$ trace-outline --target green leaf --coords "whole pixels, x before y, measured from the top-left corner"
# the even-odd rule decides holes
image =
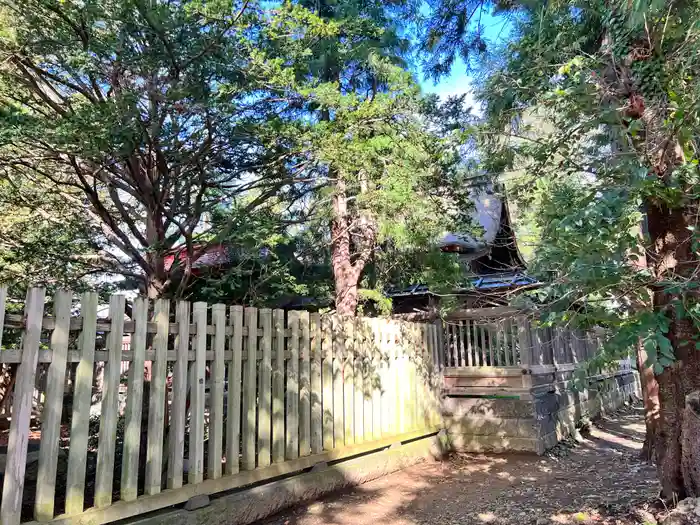
[[[655,363],[653,366],[653,370],[655,375],[659,375],[663,373],[664,369],[664,367],[659,363]]]

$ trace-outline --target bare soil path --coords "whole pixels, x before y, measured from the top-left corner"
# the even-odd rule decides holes
[[[544,457],[521,455],[457,455],[444,462],[423,463],[355,488],[349,492],[331,495],[323,499],[285,512],[263,521],[258,525],[413,525],[424,524],[457,525],[510,524],[517,525],[578,524],[623,525],[644,524],[646,520],[642,508],[658,494],[654,467],[638,459],[645,431],[640,409],[629,407],[597,422],[581,442],[562,443]]]

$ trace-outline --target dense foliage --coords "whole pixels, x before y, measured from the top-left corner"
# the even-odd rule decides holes
[[[344,259],[343,266],[334,266],[335,287],[357,287],[376,247],[383,245],[383,253],[430,252],[436,239],[451,224],[449,179],[465,129],[456,104],[447,109],[423,99],[412,76],[402,68],[409,44],[392,23],[391,6],[383,3],[284,3],[272,7],[247,1],[242,3],[189,1],[174,3],[34,0],[30,2],[5,2],[0,10],[0,170],[3,180],[3,205],[19,210],[33,198],[32,213],[44,208],[43,222],[66,225],[58,236],[45,229],[27,237],[21,225],[3,230],[1,278],[13,281],[32,261],[21,253],[34,253],[63,265],[65,284],[94,272],[125,277],[124,286],[135,286],[152,296],[205,294],[259,302],[264,294],[274,304],[278,297],[293,294],[329,295],[328,267],[315,273],[326,282],[314,291],[297,282],[325,262]],[[274,253],[242,265],[239,258],[205,277],[194,269],[199,254],[216,245],[225,244],[235,253]],[[26,275],[31,282],[45,283],[60,279],[50,272],[30,271]],[[316,260],[295,251],[313,237]],[[374,289],[384,285],[379,258],[374,257]],[[342,194],[347,201],[341,218],[332,204]],[[447,113],[451,113],[451,129],[433,124]],[[67,256],[65,243],[82,247]],[[37,208],[38,195],[52,195]],[[260,271],[271,288],[260,287]],[[356,298],[345,306],[353,312]]]

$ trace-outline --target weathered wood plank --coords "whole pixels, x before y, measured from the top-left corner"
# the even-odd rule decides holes
[[[154,321],[159,329],[153,339],[153,345],[156,355],[151,367],[151,375],[149,405],[147,437],[145,484],[144,489],[145,493],[151,495],[160,492],[162,480],[163,445],[164,435],[165,409],[166,398],[165,391],[167,368],[167,354],[169,315],[169,301],[165,299],[157,299],[154,305]]]
[[[360,443],[364,441],[364,379],[363,375],[364,357],[364,342],[360,317],[351,322],[353,337],[353,343],[354,359],[353,363],[354,377],[354,397],[353,401],[354,443]]]
[[[299,456],[306,456],[311,454],[311,437],[310,372],[310,321],[308,312],[303,311],[299,313],[300,333],[299,394]]]
[[[337,448],[344,446],[344,384],[343,369],[346,352],[345,351],[345,340],[342,325],[342,319],[337,314],[331,317],[333,340],[333,391],[334,447]]]
[[[99,508],[112,504],[114,462],[115,456],[117,423],[118,417],[118,395],[120,372],[120,356],[122,349],[122,329],[124,321],[125,307],[125,297],[121,295],[113,295],[110,300],[109,314],[111,319],[111,329],[107,339],[107,344],[110,360],[105,366],[103,393],[100,422],[100,430],[98,440],[97,471],[96,475],[94,505]]]
[[[89,431],[89,423],[95,348],[97,310],[98,298],[95,292],[87,292],[82,295],[80,304],[82,323],[82,330],[79,336],[78,343],[80,358],[76,371],[73,399],[73,412],[71,424],[65,507],[66,514],[71,515],[83,512],[84,502],[84,492]]]
[[[230,323],[232,329],[229,344],[232,354],[232,358],[228,368],[228,387],[227,420],[226,463],[225,471],[228,476],[239,472],[240,464],[240,442],[242,386],[242,358],[243,336],[243,307],[234,305],[230,309]]]
[[[342,328],[344,336],[345,356],[343,367],[343,378],[344,382],[343,389],[344,419],[344,441],[345,447],[354,443],[354,361],[355,357],[354,348],[354,337],[352,320],[348,318],[342,318]]]
[[[381,364],[380,372],[381,404],[382,436],[387,436],[391,434],[393,421],[393,409],[394,405],[392,401],[393,370],[391,370],[389,337],[388,332],[389,321],[385,319],[378,319],[378,335]]]
[[[20,521],[25,474],[28,438],[39,346],[41,337],[41,325],[46,291],[42,288],[32,288],[28,290],[25,304],[26,328],[22,340],[22,361],[18,367],[12,409],[13,416],[11,421],[0,511],[0,522],[4,525],[18,525]]]
[[[428,423],[427,417],[426,400],[427,399],[426,392],[427,358],[427,353],[429,345],[429,337],[427,325],[420,323],[417,327],[419,334],[419,349],[416,355],[416,401],[417,405],[416,416],[416,424],[417,428],[424,428]],[[466,325],[463,332],[466,336]]]
[[[371,371],[370,376],[371,394],[372,416],[372,439],[377,440],[382,437],[381,393],[382,387],[382,367],[383,363],[381,355],[380,324],[380,320],[376,318],[369,319],[371,332],[370,334],[371,348]]]
[[[243,365],[243,390],[242,427],[242,470],[253,470],[256,466],[256,449],[255,445],[256,433],[256,395],[257,363],[255,357],[257,350],[258,338],[257,334],[258,318],[258,310],[249,306],[245,310],[245,322],[249,329],[249,335],[245,338],[248,356]]]
[[[322,382],[323,391],[322,396],[323,422],[323,446],[324,450],[331,450],[334,446],[333,432],[334,418],[333,393],[333,339],[331,321],[331,317],[325,315],[321,317],[322,337],[322,348],[323,358],[321,366]]]
[[[190,343],[189,327],[190,323],[190,304],[186,301],[178,301],[176,308],[176,319],[179,329],[175,342],[176,356],[173,370],[172,389],[171,423],[169,433],[169,454],[167,480],[167,488],[172,489],[179,488],[183,486],[184,450],[184,443],[185,437],[188,364],[188,355]]]
[[[278,463],[283,462],[285,458],[285,392],[284,388],[285,378],[285,347],[284,322],[285,314],[283,310],[277,309],[273,311],[274,334],[274,353],[272,379],[272,463]]]
[[[397,366],[395,379],[397,387],[397,393],[396,400],[397,402],[398,432],[404,432],[407,427],[407,392],[408,383],[407,356],[403,347],[404,343],[404,339],[402,331],[402,327],[403,323],[397,321],[396,326],[396,335],[398,339],[396,347],[397,357]],[[456,352],[456,346],[455,341],[453,338],[454,351]],[[456,361],[456,355],[455,353],[455,363]]]
[[[203,302],[194,302],[193,307],[193,319],[198,331],[194,339],[195,352],[195,361],[190,368],[190,392],[191,396],[190,409],[190,426],[188,460],[188,483],[194,484],[203,482],[204,466],[204,433],[205,411],[206,353],[207,343],[207,336],[205,328],[207,321],[207,304]]]
[[[134,356],[128,373],[126,411],[120,492],[120,499],[124,501],[134,501],[137,497],[138,476],[143,400],[143,389],[146,343],[147,334],[146,327],[148,320],[148,300],[142,297],[136,297],[133,302],[133,316],[135,323],[135,331],[131,337],[130,348]]]
[[[212,319],[215,329],[213,344],[214,350],[214,358],[211,363],[210,380],[210,403],[207,475],[209,479],[217,479],[222,473],[224,396],[225,361],[224,361],[226,317],[226,307],[222,304],[215,304],[212,308]]]
[[[272,363],[272,311],[269,309],[260,309],[259,314],[260,322],[263,332],[260,342],[262,353],[262,359],[260,363],[258,395],[259,402],[258,425],[258,467],[264,467],[270,465],[271,461],[271,385]]]
[[[363,441],[369,441],[373,439],[373,390],[372,379],[375,372],[373,357],[373,341],[370,323],[370,319],[366,318],[360,318],[359,321],[361,329],[363,359],[362,357],[362,378],[364,406]]]
[[[66,362],[69,339],[69,324],[71,312],[72,298],[71,291],[61,290],[55,293],[53,307],[54,311],[55,327],[51,336],[50,347],[53,354],[53,360],[48,369],[47,378],[46,399],[42,413],[41,438],[34,510],[35,519],[39,521],[47,521],[54,517],[54,502],[58,453],[60,438],[60,430],[66,372]]]
[[[311,377],[310,381],[311,391],[311,454],[317,454],[323,451],[323,441],[322,384],[321,370],[322,364],[322,352],[321,318],[319,313],[312,313],[310,316],[311,346],[312,357],[311,362]]]
[[[285,456],[287,460],[296,459],[299,455],[299,344],[299,312],[291,310],[288,314],[288,326],[291,330],[291,337],[289,341],[290,356],[287,367],[286,404],[286,452]]]

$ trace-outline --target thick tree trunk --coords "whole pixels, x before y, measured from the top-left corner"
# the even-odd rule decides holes
[[[657,426],[659,415],[659,406],[658,385],[652,367],[646,365],[647,357],[646,351],[640,341],[637,347],[636,357],[637,361],[637,366],[640,376],[645,418],[646,433],[641,455],[642,458],[649,462],[653,461],[655,452],[654,447]]]
[[[333,206],[334,216],[331,230],[332,238],[332,249],[331,258],[335,288],[335,304],[337,313],[344,315],[354,315],[357,307],[359,273],[351,262],[351,250],[350,223],[348,215],[346,187],[344,181],[339,177],[333,199]]]
[[[684,442],[683,429],[687,426],[684,422],[686,415],[686,395],[700,389],[700,354],[693,343],[693,337],[697,332],[691,320],[686,316],[680,318],[674,303],[682,298],[678,294],[659,289],[655,292],[654,303],[656,311],[664,311],[670,320],[669,337],[675,353],[676,361],[657,377],[659,388],[660,415],[655,443],[658,473],[661,484],[662,497],[668,500],[678,500],[692,496],[700,496],[697,491],[700,486],[700,467],[697,463],[700,458],[692,456]],[[678,279],[692,276],[699,265],[692,250],[691,233],[688,226],[692,217],[686,217],[685,209],[670,209],[655,202],[648,206],[648,223],[652,246],[650,262],[658,281],[671,278]],[[697,440],[700,436],[692,436]]]
[[[376,222],[368,210],[355,211],[355,217],[351,218],[348,208],[347,186],[342,176],[338,176],[333,201],[334,216],[331,231],[332,238],[331,257],[336,296],[335,301],[336,311],[342,315],[355,315],[358,303],[358,295],[359,283],[362,272],[373,254],[377,236]],[[364,173],[359,173],[358,177],[360,185],[360,193],[368,192],[368,181]]]

